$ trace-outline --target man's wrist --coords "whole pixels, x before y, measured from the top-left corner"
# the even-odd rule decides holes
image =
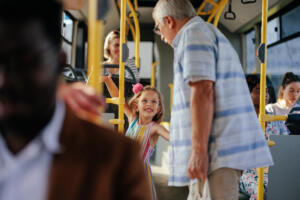
[[[203,145],[199,146],[201,145],[192,145],[192,149],[193,153],[200,154],[207,154],[207,146],[205,145],[201,146]]]

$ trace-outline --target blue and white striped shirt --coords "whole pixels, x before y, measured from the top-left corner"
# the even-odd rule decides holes
[[[187,173],[187,166],[191,151],[191,134],[192,136],[190,109],[190,88],[187,82],[194,82],[204,80],[210,80],[214,82],[214,115],[211,129],[209,145],[209,152],[210,160],[209,173],[221,167],[226,167],[243,170],[257,167],[268,166],[273,164],[272,158],[263,133],[257,118],[238,56],[230,43],[221,32],[212,25],[205,22],[199,17],[194,17],[185,24],[177,34],[173,41],[174,53],[174,91],[172,112],[171,116],[170,139],[171,148],[169,185],[180,186],[189,184],[190,180]]]

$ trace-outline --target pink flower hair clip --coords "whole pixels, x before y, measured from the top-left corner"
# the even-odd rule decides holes
[[[136,83],[135,85],[134,83],[132,90],[134,94],[136,94],[140,92],[143,88],[143,85],[140,83]]]

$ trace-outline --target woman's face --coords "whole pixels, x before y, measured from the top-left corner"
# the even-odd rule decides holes
[[[283,99],[287,102],[291,104],[295,104],[295,102],[299,99],[300,95],[300,82],[293,82],[289,84],[288,84],[284,90],[283,88]]]
[[[252,89],[251,93],[251,97],[254,105],[255,106],[259,107],[260,99],[260,84],[258,84]],[[266,101],[265,103],[267,104],[269,100],[269,94],[267,88],[266,89],[266,94],[265,101]]]
[[[110,57],[113,60],[119,60],[120,53],[119,48],[120,42],[120,38],[116,38],[112,39],[109,45]]]

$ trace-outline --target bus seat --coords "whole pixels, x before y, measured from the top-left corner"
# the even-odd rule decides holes
[[[267,198],[273,200],[277,200],[290,199],[288,200],[300,199],[300,188],[299,190],[300,182],[300,175],[299,171],[300,167],[300,153],[299,149],[300,145],[300,136],[296,135],[285,136],[283,135],[271,135],[270,138],[271,140],[275,141],[275,146],[270,147],[274,162],[274,165],[270,167],[269,172],[269,178],[268,185]]]

